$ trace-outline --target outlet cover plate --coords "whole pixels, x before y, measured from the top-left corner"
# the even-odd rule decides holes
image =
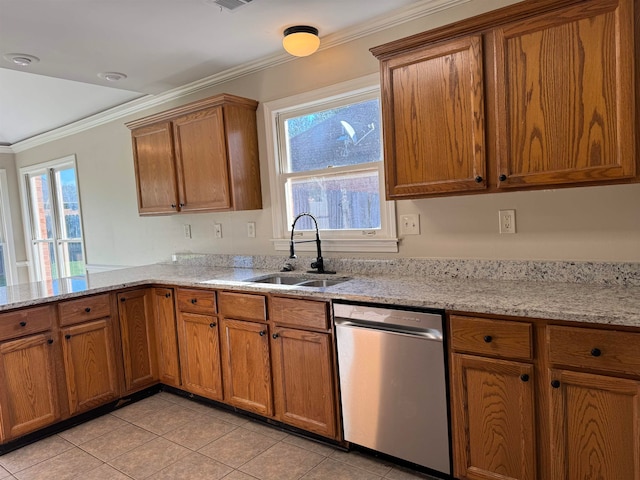
[[[419,214],[405,214],[400,216],[400,233],[404,235],[416,235],[420,234]]]

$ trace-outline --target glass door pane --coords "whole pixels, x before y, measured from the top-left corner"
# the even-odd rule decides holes
[[[59,274],[57,266],[56,255],[54,245],[55,220],[53,215],[52,198],[50,192],[50,180],[47,172],[29,175],[29,189],[31,205],[32,225],[32,235],[34,259],[35,265],[38,270],[41,279],[47,279],[58,278]]]
[[[62,276],[84,275],[85,271],[85,265],[82,241],[82,233],[79,196],[75,172],[75,168],[55,169],[54,183],[56,190],[57,215],[59,227],[58,243],[59,247],[60,262],[62,269]]]

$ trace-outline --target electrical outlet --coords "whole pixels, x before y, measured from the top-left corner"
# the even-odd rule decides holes
[[[219,223],[215,223],[214,226],[215,238],[221,239],[222,237],[222,225]]]
[[[191,224],[185,224],[183,225],[184,229],[184,234],[185,238],[189,239],[192,238]]]
[[[516,232],[516,227],[515,210],[499,210],[499,233],[504,234],[502,233],[515,234]]]
[[[247,236],[250,238],[255,238],[256,236],[256,229],[255,222],[248,222],[247,225]]]
[[[419,214],[407,214],[400,217],[400,233],[406,235],[417,235],[420,233]]]

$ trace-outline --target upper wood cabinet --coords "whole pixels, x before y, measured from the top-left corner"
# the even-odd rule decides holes
[[[141,215],[261,209],[262,204],[257,139],[256,114],[257,102],[244,98],[222,94],[125,124],[132,130],[133,153],[138,195],[139,211]]]
[[[638,0],[529,0],[443,27],[373,48],[372,53],[380,60],[385,150],[386,193],[388,200],[460,193],[496,192],[514,189],[557,187],[635,182],[639,180],[637,125],[638,91],[637,86],[639,43],[634,40],[638,24]]]

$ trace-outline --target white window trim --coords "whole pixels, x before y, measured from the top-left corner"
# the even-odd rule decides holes
[[[5,272],[7,285],[11,285],[16,284],[18,280],[14,241],[12,226],[12,222],[8,191],[7,173],[5,169],[0,169],[0,194],[2,223],[1,227],[7,249],[5,261]]]
[[[85,233],[82,209],[82,203],[80,197],[80,188],[78,175],[77,163],[75,153],[67,156],[52,160],[20,168],[19,175],[20,180],[19,185],[25,243],[25,247],[27,255],[29,280],[32,282],[41,281],[39,269],[35,268],[33,256],[33,238],[32,225],[33,221],[28,189],[27,175],[53,168],[58,168],[68,165],[73,167],[75,171],[77,188],[80,201],[79,207],[82,233],[82,246],[83,256],[86,263]]]
[[[348,98],[348,95],[359,95],[379,89],[379,74],[376,73],[316,90],[268,102],[262,104],[266,137],[267,156],[269,173],[273,234],[272,240],[276,251],[284,251],[289,249],[290,237],[285,234],[289,226],[285,224],[286,199],[284,190],[278,181],[278,131],[276,127],[277,114],[306,107],[320,101],[327,102]],[[362,230],[363,239],[349,238],[322,238],[322,251],[349,252],[398,252],[398,242],[396,224],[395,202],[383,200],[381,208],[385,209],[388,224],[386,230],[381,232],[378,238],[372,237],[370,231]],[[296,244],[296,250],[305,251],[315,251],[315,245],[311,243]],[[384,199],[384,178],[380,177],[381,194]],[[304,232],[311,238],[312,232]]]

